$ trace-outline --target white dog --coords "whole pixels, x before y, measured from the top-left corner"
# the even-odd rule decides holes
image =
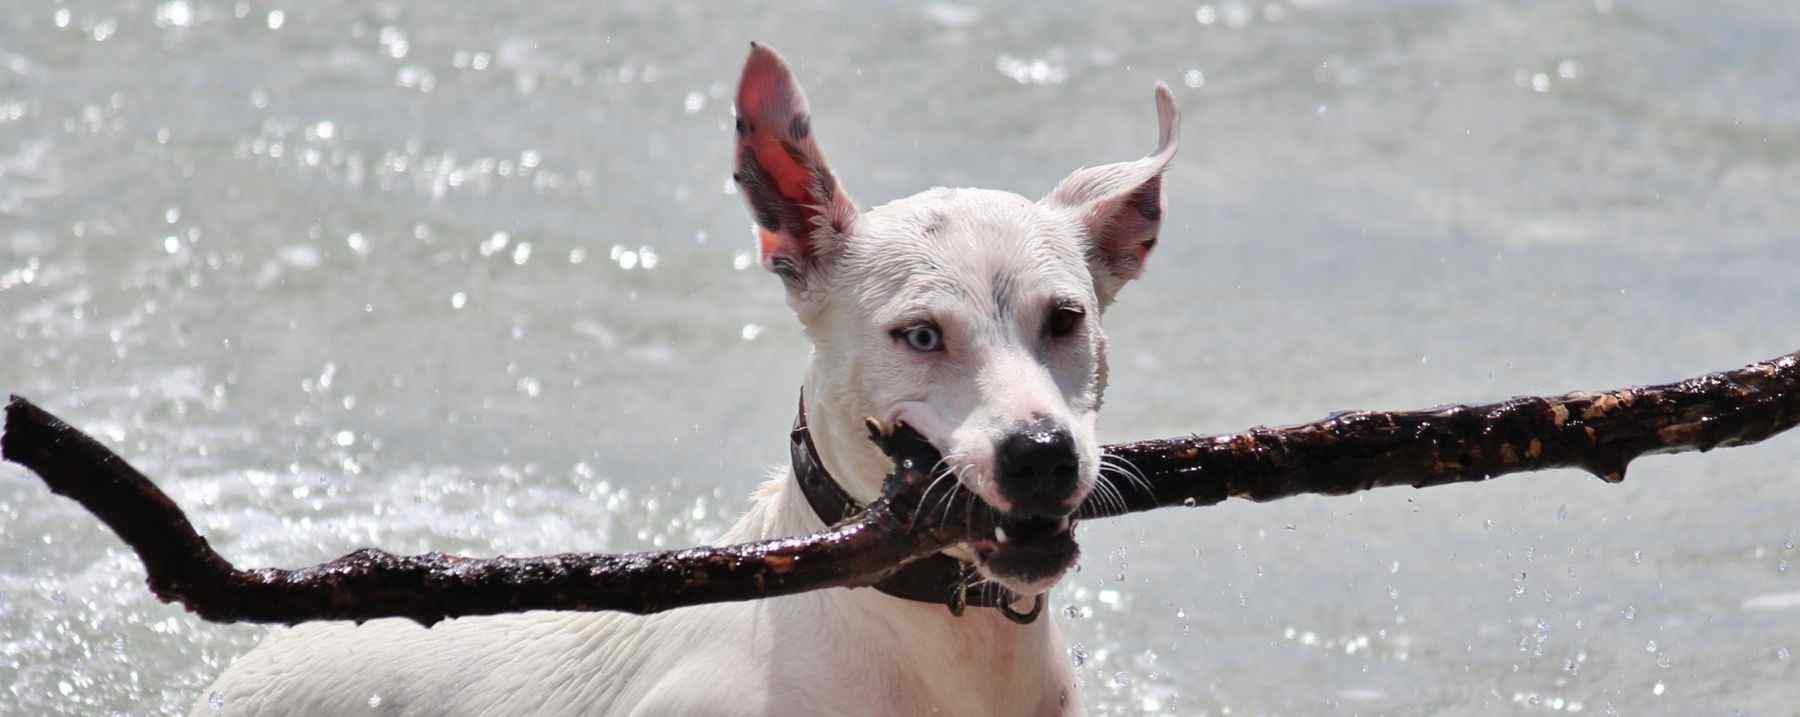
[[[807,100],[784,62],[773,50],[753,44],[739,84],[735,177],[751,210],[762,263],[784,282],[788,300],[815,345],[801,400],[806,430],[797,430],[796,468],[759,488],[748,512],[720,540],[740,542],[814,532],[843,516],[822,514],[874,499],[892,463],[866,438],[865,417],[912,425],[944,455],[945,471],[996,514],[993,534],[921,562],[877,589],[833,589],[780,598],[688,608],[645,617],[606,613],[542,612],[446,621],[428,630],[406,620],[319,624],[279,631],[231,666],[201,698],[193,714],[386,715],[1065,715],[1082,713],[1073,674],[1054,620],[1038,618],[1044,595],[1077,558],[1071,515],[1093,489],[1106,493],[1094,426],[1107,375],[1101,314],[1124,284],[1138,276],[1156,240],[1162,208],[1161,175],[1175,153],[1178,115],[1167,87],[1155,89],[1161,138],[1153,155],[1140,160],[1077,170],[1038,202],[1004,191],[938,188],[862,212],[828,168],[811,131]],[[974,576],[984,589],[962,591],[963,577]]]

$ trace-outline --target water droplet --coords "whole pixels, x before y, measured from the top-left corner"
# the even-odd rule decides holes
[[[1634,606],[1627,606],[1619,613],[1627,620],[1634,620],[1636,611]]]
[[[1040,58],[1022,58],[1003,53],[997,57],[995,64],[997,70],[1020,84],[1031,85],[1044,85],[1061,84],[1069,77],[1067,68],[1048,59]]]
[[[1791,654],[1787,647],[1777,647],[1774,653],[1777,661],[1784,661],[1790,658]]]
[[[626,248],[622,246],[615,245],[612,249],[610,255],[613,261],[619,265],[621,269],[630,270],[636,268],[639,262],[639,256],[637,252]]]
[[[751,323],[747,323],[742,328],[740,333],[743,340],[748,341],[754,340],[764,333],[765,329],[762,325]]]
[[[1184,74],[1184,84],[1190,88],[1200,88],[1204,86],[1205,82],[1205,76],[1202,70],[1196,69],[1189,69]]]
[[[478,244],[478,250],[481,256],[486,257],[491,256],[507,247],[511,240],[510,234],[506,232],[494,232],[491,236]]]
[[[278,10],[272,10],[266,14],[266,24],[269,29],[274,30],[280,29],[285,23],[286,16],[284,11]]]
[[[334,441],[338,446],[345,447],[352,446],[356,440],[356,436],[352,431],[346,430],[341,430],[334,435]]]
[[[1663,695],[1666,690],[1665,683],[1659,681],[1654,684],[1652,691],[1653,695],[1659,696]]]
[[[453,309],[460,309],[464,307],[468,301],[465,293],[460,291],[452,294],[450,298],[450,303]]]
[[[391,26],[383,26],[378,33],[378,42],[381,46],[385,54],[394,59],[404,58],[409,53],[410,43],[401,29]]]
[[[372,694],[367,701],[368,706],[372,708],[379,707],[383,700],[379,694]]]
[[[225,704],[225,699],[222,693],[213,690],[208,697],[208,704],[210,709],[216,712],[222,710]]]
[[[58,685],[58,689],[61,694],[66,697],[72,695],[74,691],[74,686],[67,681],[59,681]]]
[[[1080,643],[1077,643],[1068,648],[1068,654],[1074,667],[1080,668],[1088,661],[1089,654],[1084,646]]]
[[[1182,503],[1184,507],[1198,507],[1198,501],[1193,497],[1189,497],[1184,499]]]
[[[688,115],[696,114],[704,108],[706,101],[706,96],[700,92],[695,91],[688,93],[684,99],[684,110]]]

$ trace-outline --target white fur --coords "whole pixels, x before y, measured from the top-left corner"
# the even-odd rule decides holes
[[[1076,715],[1078,702],[1062,640],[1049,616],[1029,626],[1016,626],[992,610],[971,609],[959,619],[941,605],[908,602],[867,589],[837,589],[766,600],[695,607],[644,617],[615,614],[541,612],[446,621],[428,630],[406,620],[313,624],[278,630],[235,664],[200,698],[193,715],[697,715]],[[790,476],[783,472],[758,491],[750,511],[721,541],[736,542],[814,532],[822,528]],[[214,692],[223,703],[220,711],[209,706]]]
[[[1166,87],[1157,86],[1162,141],[1151,158],[1078,171],[1042,202],[989,190],[936,189],[860,213],[831,177],[787,185],[821,193],[805,233],[758,230],[765,261],[788,260],[789,298],[815,347],[803,397],[823,464],[856,499],[872,500],[891,464],[865,437],[865,416],[913,425],[943,453],[955,479],[1002,513],[1011,507],[993,480],[995,444],[1026,417],[1050,416],[1070,429],[1080,463],[1071,508],[1104,482],[1093,428],[1105,382],[1105,337],[1098,319],[1118,288],[1140,271],[1160,217],[1160,176],[1173,154],[1174,106]],[[833,589],[787,597],[695,607],[644,617],[615,614],[541,612],[447,621],[427,630],[405,620],[322,624],[279,630],[229,668],[196,704],[194,715],[575,715],[806,715],[1071,715],[1082,710],[1056,620],[1048,614],[1028,625],[1013,624],[993,609],[971,608],[959,618],[940,605],[911,602],[866,589]],[[778,55],[754,46],[738,101],[760,132],[808,121],[804,96]],[[729,543],[804,534],[823,528],[792,477],[784,471],[756,492],[750,510],[720,540]],[[942,327],[944,351],[925,354],[908,348],[892,332],[919,320]],[[1053,340],[1043,332],[1047,314],[1056,305],[1079,306],[1087,315],[1079,330]],[[1023,595],[1039,595],[1061,576],[1023,582],[991,573],[977,560],[981,572]],[[822,170],[824,159],[808,135],[797,150]],[[949,553],[974,559],[966,545]],[[1153,200],[1157,213],[1135,206]],[[741,143],[768,138],[751,132]]]

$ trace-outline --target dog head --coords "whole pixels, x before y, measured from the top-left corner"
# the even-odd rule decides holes
[[[1104,479],[1094,427],[1108,373],[1101,315],[1124,284],[1138,276],[1156,242],[1163,205],[1161,175],[1176,152],[1178,117],[1169,89],[1158,83],[1155,96],[1160,128],[1157,149],[1144,159],[1076,170],[1037,202],[1003,191],[937,188],[863,212],[830,170],[815,139],[807,100],[785,62],[770,48],[753,44],[738,88],[735,180],[751,211],[761,264],[779,277],[815,348],[808,384],[810,422],[827,466],[858,499],[872,499],[890,466],[865,436],[864,417],[907,423],[933,443],[945,458],[940,482],[957,481],[995,512],[997,530],[958,549],[988,577],[1023,595],[1039,594],[1055,583],[1078,556],[1071,529],[1075,509]],[[949,483],[931,486],[940,498],[949,495]]]

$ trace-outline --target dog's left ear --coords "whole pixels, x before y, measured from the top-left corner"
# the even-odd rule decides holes
[[[1155,92],[1159,123],[1159,142],[1153,154],[1139,160],[1079,169],[1064,179],[1043,199],[1041,203],[1075,213],[1087,230],[1089,263],[1102,305],[1109,304],[1123,284],[1141,275],[1147,256],[1156,244],[1163,210],[1162,175],[1178,149],[1179,114],[1168,86],[1158,82]]]
[[[850,232],[857,213],[856,206],[831,173],[813,137],[808,104],[800,86],[782,58],[772,48],[753,42],[740,79],[736,101],[736,164],[733,178],[744,196],[756,224],[759,257],[763,266],[780,276],[787,285],[791,300],[804,301],[809,283],[815,283],[817,273],[830,262]]]

